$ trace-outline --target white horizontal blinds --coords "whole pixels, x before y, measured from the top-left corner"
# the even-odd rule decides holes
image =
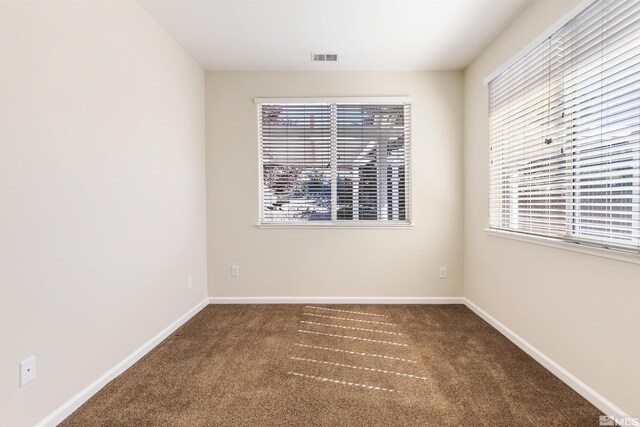
[[[625,0],[601,0],[596,2],[523,58],[490,83],[490,227],[500,229],[553,237],[640,252],[639,224],[640,202],[640,2]]]
[[[409,169],[408,153],[410,117],[410,104],[337,104],[337,220],[342,221],[390,221],[407,222],[408,218]]]
[[[260,104],[259,109],[260,151],[261,156],[262,180],[261,202],[262,220],[266,222],[283,222],[317,220],[331,220],[331,123],[330,104],[290,104]]]
[[[572,159],[572,233],[574,238],[602,245],[640,251],[640,2],[632,1],[611,0],[597,2],[567,26],[564,32],[566,64],[564,97],[566,104],[565,127]]]
[[[334,100],[327,102],[277,100],[259,103],[259,124],[261,183],[261,223],[297,223],[313,221],[332,223],[409,223],[409,159],[410,103],[397,99],[385,99],[378,102],[368,99],[358,102],[351,99],[340,102]]]
[[[564,213],[567,209],[563,194],[563,186],[566,181],[566,156],[561,149],[563,140],[559,119],[563,110],[562,87],[562,70],[563,60],[560,40],[551,37],[531,52],[522,60],[490,83],[490,171],[490,227],[495,228],[556,237],[566,235]]]

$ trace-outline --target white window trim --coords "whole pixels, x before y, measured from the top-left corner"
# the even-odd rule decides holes
[[[311,222],[305,221],[296,222],[270,223],[262,222],[262,202],[258,203],[258,214],[257,221],[255,226],[260,229],[325,229],[329,228],[340,229],[413,229],[413,179],[409,179],[407,191],[409,195],[408,202],[408,216],[405,223],[395,223],[388,221],[315,221]],[[392,96],[390,97],[297,97],[275,98],[254,98],[254,102],[258,108],[256,108],[257,124],[260,120],[260,104],[316,103],[326,103],[333,104],[344,103],[365,104],[369,103],[378,104],[412,104],[410,96]],[[258,195],[262,194],[263,183],[262,162],[262,154],[259,142],[257,146],[258,154]],[[406,160],[410,173],[413,174],[412,138],[410,126],[408,148],[409,154]],[[260,126],[257,126],[257,140],[260,141]]]
[[[640,264],[640,254],[632,253],[614,249],[609,249],[601,247],[588,245],[584,243],[574,242],[557,239],[500,230],[489,228],[488,226],[483,230],[490,236],[504,238],[513,240],[566,250],[606,258],[636,264]]]
[[[539,45],[566,24],[592,4],[595,0],[584,0],[567,12],[564,16],[551,26],[539,36],[520,50],[502,65],[485,77],[483,81],[484,85],[488,86],[489,82],[493,80],[526,55],[534,48]]]
[[[349,221],[352,223],[342,222],[329,222],[313,221],[313,225],[308,222],[295,223],[291,222],[282,224],[272,223],[260,223],[256,225],[258,228],[271,229],[325,229],[329,228],[350,229],[409,229],[413,228],[413,223],[392,224],[387,221],[383,222],[371,221],[366,221],[368,224],[354,224],[355,221]]]
[[[256,105],[263,104],[273,104],[306,103],[342,103],[365,104],[369,103],[378,104],[394,104],[411,103],[411,98],[407,96],[394,96],[392,97],[298,97],[276,98],[255,98],[254,101]]]

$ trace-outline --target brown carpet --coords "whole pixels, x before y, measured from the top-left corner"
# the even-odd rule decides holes
[[[215,305],[208,306],[131,368],[109,384],[63,422],[63,426],[452,426],[598,426],[600,412],[463,305]]]

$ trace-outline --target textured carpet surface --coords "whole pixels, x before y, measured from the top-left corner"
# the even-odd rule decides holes
[[[105,387],[63,422],[63,426],[440,426],[598,426],[600,412],[463,305],[212,305],[207,307],[132,367]]]

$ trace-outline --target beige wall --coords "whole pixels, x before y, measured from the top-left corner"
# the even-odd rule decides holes
[[[536,2],[476,59],[465,74],[465,296],[623,410],[632,415],[640,416],[640,403],[637,386],[640,382],[638,355],[640,351],[640,265],[492,236],[483,231],[487,224],[488,201],[488,160],[487,89],[482,80],[571,10],[579,1],[540,0]]]
[[[0,425],[17,427],[35,424],[206,297],[204,138],[204,73],[162,29],[134,1],[1,1],[1,105],[2,111],[0,161],[1,280],[0,293]],[[32,355],[37,355],[37,379],[21,388],[19,384],[19,362]],[[193,288],[186,289],[187,275],[193,275]]]
[[[208,270],[209,274],[209,295],[214,297],[301,296],[461,296],[462,289],[462,72],[455,72],[207,72],[206,81]],[[387,96],[408,94],[412,99],[413,209],[414,229],[258,229],[258,148],[255,97],[348,96]],[[449,279],[438,280],[439,266],[449,267]],[[240,277],[232,277],[229,270],[232,264],[240,265]]]

